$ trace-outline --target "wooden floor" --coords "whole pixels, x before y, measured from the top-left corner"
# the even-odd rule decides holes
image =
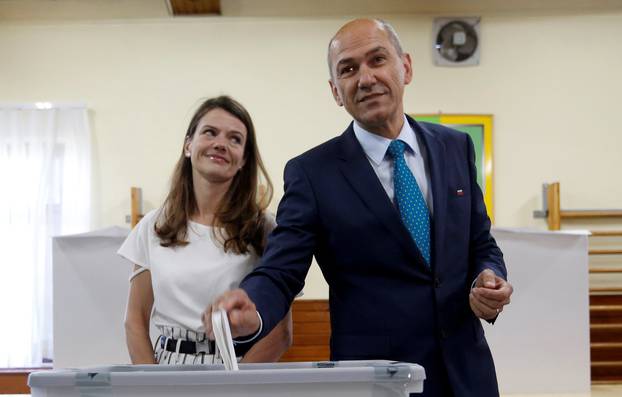
[[[502,397],[618,397],[622,396],[622,384],[614,384],[610,385],[592,385],[592,389],[591,393],[565,394],[503,394]]]

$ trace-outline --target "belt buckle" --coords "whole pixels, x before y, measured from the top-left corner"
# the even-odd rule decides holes
[[[210,346],[209,341],[207,342],[195,342],[195,346],[196,352],[197,354],[203,352],[207,354],[210,354],[214,353],[210,351]]]

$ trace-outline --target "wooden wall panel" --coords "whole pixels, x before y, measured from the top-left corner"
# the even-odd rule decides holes
[[[27,379],[30,371],[18,370],[7,370],[3,371],[0,371],[0,395],[5,394],[30,394],[30,389],[27,385]]]
[[[329,305],[327,300],[295,300],[292,306],[293,328],[293,344],[286,354],[282,357],[281,361],[291,362],[294,361],[326,361],[330,359],[329,343],[331,330],[330,323]]]

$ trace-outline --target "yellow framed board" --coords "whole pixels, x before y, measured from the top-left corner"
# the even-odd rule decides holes
[[[487,115],[445,114],[421,114],[417,115],[411,115],[418,121],[429,122],[443,125],[468,134],[471,138],[475,147],[475,159],[477,171],[477,181],[484,194],[484,198],[488,214],[492,222],[494,222],[493,183],[492,127],[493,125],[493,115]]]

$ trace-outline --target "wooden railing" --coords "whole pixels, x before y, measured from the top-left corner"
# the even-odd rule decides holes
[[[134,228],[138,222],[142,219],[143,215],[142,200],[142,189],[138,187],[130,187],[130,197],[131,201],[130,206],[131,213],[130,211],[129,221],[132,229]]]
[[[560,204],[560,182],[556,182],[546,185],[546,201],[544,210],[546,217],[549,230],[560,230],[562,220],[567,219],[580,219],[584,220],[597,219],[622,219],[622,209],[606,209],[562,210]],[[589,270],[590,274],[622,274],[622,264],[614,266],[605,266],[590,265]],[[591,241],[600,237],[622,237],[622,230],[592,230],[590,237]],[[591,257],[613,255],[622,255],[622,249],[590,249],[588,253]],[[617,292],[622,293],[622,287],[591,287],[590,292]]]

